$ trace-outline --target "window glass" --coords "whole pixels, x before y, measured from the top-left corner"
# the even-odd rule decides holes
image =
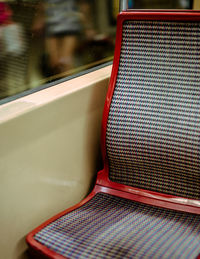
[[[114,51],[116,20],[120,0],[23,0],[0,1],[0,99],[20,93],[57,80],[106,62],[112,60]],[[129,8],[146,9],[152,9],[161,8],[163,9],[180,8],[188,9],[193,7],[193,1],[187,0],[129,0]]]

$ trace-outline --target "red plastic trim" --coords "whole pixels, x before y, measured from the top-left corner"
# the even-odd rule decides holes
[[[147,12],[149,11],[144,12],[138,11],[137,10],[133,12],[122,12],[118,17],[119,20],[122,20],[122,22],[126,20],[146,20],[165,21],[184,21],[200,21],[200,12],[198,11],[184,11],[182,12],[177,10],[169,11],[153,11]]]
[[[166,208],[183,211],[191,213],[200,214],[200,202],[199,200],[191,199],[170,195],[152,191],[149,191],[144,189],[136,188],[129,186],[110,181],[107,175],[102,171],[98,172],[97,183],[103,187],[106,187],[113,190],[126,193],[126,198],[129,199],[147,204],[161,207]]]
[[[125,11],[120,12],[123,13],[133,13],[137,12],[138,14],[138,12],[147,13],[174,13],[200,13],[200,11],[199,10],[185,9],[128,9]]]
[[[122,37],[122,24],[119,17],[122,17],[120,16],[122,15],[118,16],[117,25],[116,37],[115,44],[115,48],[113,64],[111,76],[110,80],[107,94],[104,107],[104,110],[102,122],[102,129],[101,140],[102,156],[104,165],[105,165],[109,164],[106,162],[106,133],[107,123],[109,112],[110,107],[114,90],[114,89],[116,82],[119,64],[120,58],[121,45]]]
[[[160,206],[161,202],[166,202],[166,206],[170,203],[170,208],[177,210],[180,204],[181,208],[185,207],[185,211],[191,212],[199,214],[200,206],[200,200],[187,199],[182,197],[178,197],[145,190],[123,185],[110,181],[109,176],[109,169],[108,160],[106,154],[106,131],[109,112],[110,107],[113,94],[116,82],[119,64],[120,60],[120,56],[122,36],[122,28],[124,21],[131,20],[135,20],[176,21],[200,21],[200,11],[195,11],[187,10],[181,11],[175,10],[169,11],[164,10],[144,11],[137,10],[133,11],[123,12],[118,15],[117,22],[117,28],[115,50],[112,72],[108,90],[104,107],[103,119],[102,124],[102,135],[101,140],[102,148],[101,146],[104,168],[98,175],[96,183],[100,185],[109,187],[110,188],[130,193],[135,195],[138,194],[138,201],[144,200],[142,202],[149,203],[149,198],[154,199],[154,205]]]

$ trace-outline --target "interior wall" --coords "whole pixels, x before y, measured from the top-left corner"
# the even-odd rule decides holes
[[[0,135],[1,139],[0,152],[0,202],[1,206],[0,223],[1,234],[0,243],[0,248],[1,258],[12,259],[21,259],[27,258],[25,239],[26,234],[34,228],[50,217],[78,202],[86,196],[96,175],[100,152],[100,134],[102,114],[107,88],[111,70],[111,65],[99,70],[38,92],[1,106],[0,107]]]

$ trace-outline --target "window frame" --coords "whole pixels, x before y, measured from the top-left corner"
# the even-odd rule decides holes
[[[37,87],[21,92],[12,96],[6,97],[0,100],[0,107],[5,104],[16,100],[23,97],[27,96],[45,89],[51,88],[52,87],[79,77],[98,70],[107,66],[108,66],[112,65],[113,61],[109,61],[107,62],[106,62],[97,66],[95,66],[77,73],[71,75],[60,79],[54,80],[56,81],[46,83]]]

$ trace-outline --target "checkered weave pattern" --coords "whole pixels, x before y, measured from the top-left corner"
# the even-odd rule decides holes
[[[122,45],[118,75],[110,109],[107,127],[106,145],[109,163],[109,177],[112,181],[131,186],[173,195],[189,198],[200,199],[200,23],[194,22],[137,21],[126,21],[123,25]]]
[[[93,199],[78,209],[63,216],[47,226],[35,235],[36,240],[52,250],[68,258],[191,258],[196,258],[200,252],[200,216],[196,215],[173,211],[141,204],[128,200],[122,198],[100,193],[96,195]]]

